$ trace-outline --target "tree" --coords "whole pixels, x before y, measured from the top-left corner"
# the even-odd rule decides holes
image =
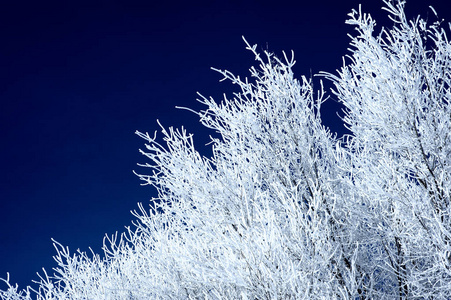
[[[430,25],[419,17],[412,21],[406,20],[403,0],[393,3],[386,0],[386,8],[394,23],[393,28],[374,35],[375,20],[360,11],[353,11],[347,23],[356,26],[357,32],[351,43],[353,50],[338,74],[322,73],[323,77],[335,83],[333,92],[346,108],[343,120],[352,133],[339,139],[321,124],[320,108],[326,98],[322,86],[316,92],[306,76],[297,81],[292,74],[293,56],[281,60],[266,51],[263,56],[246,42],[247,49],[253,52],[260,68],[250,68],[252,80],[242,80],[228,71],[216,70],[242,90],[219,103],[210,98],[199,97],[206,109],[197,113],[202,124],[217,133],[211,141],[213,157],[202,157],[194,148],[192,136],[185,131],[161,128],[163,143],[146,133],[136,133],[147,141],[145,154],[149,159],[150,174],[138,176],[159,191],[149,210],[140,205],[133,228],[120,237],[107,237],[104,242],[105,258],[80,252],[71,255],[68,249],[55,242],[59,267],[53,276],[43,275],[37,291],[28,288],[20,292],[15,285],[0,293],[1,299],[31,299],[33,293],[40,299],[298,299],[414,299],[451,298],[451,177],[451,110],[450,106],[451,46],[439,21]]]
[[[394,28],[373,38],[374,22],[369,16],[354,11],[348,23],[357,25],[359,35],[351,41],[354,48],[350,64],[342,68],[338,76],[330,76],[335,83],[337,96],[348,109],[344,120],[352,132],[352,136],[346,143],[350,160],[346,169],[352,173],[350,179],[368,213],[362,213],[364,226],[375,228],[375,241],[383,247],[378,255],[391,275],[394,294],[397,288],[400,296],[410,298],[450,298],[451,255],[450,232],[450,164],[451,160],[450,129],[451,116],[450,103],[450,75],[451,49],[445,32],[438,21],[428,27],[425,21],[419,18],[409,22],[404,15],[402,2],[393,5],[386,1],[386,8],[395,24]]]

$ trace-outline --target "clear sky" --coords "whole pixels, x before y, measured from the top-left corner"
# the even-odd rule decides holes
[[[52,257],[55,253],[51,238],[69,247],[71,251],[92,249],[99,253],[104,235],[122,231],[134,219],[129,210],[136,210],[138,202],[146,203],[155,194],[151,187],[142,187],[133,170],[144,173],[149,171],[135,164],[148,162],[138,152],[145,142],[134,134],[135,130],[154,132],[158,128],[156,118],[165,126],[185,127],[194,134],[196,145],[207,155],[204,145],[208,142],[208,132],[201,127],[196,116],[190,112],[175,109],[176,104],[198,110],[204,108],[195,101],[197,92],[220,99],[223,92],[235,91],[230,84],[219,83],[220,75],[212,71],[210,67],[224,68],[246,77],[254,60],[241,39],[243,34],[250,43],[280,55],[282,50],[294,50],[297,63],[294,70],[298,77],[325,71],[334,72],[342,63],[353,28],[345,23],[347,13],[362,3],[363,9],[387,24],[386,14],[381,10],[382,0],[244,1],[233,0],[187,1],[121,1],[117,0],[91,1],[25,1],[3,1],[0,10],[0,168],[0,277],[6,277],[6,272],[10,272],[12,282],[24,287],[36,279],[43,266],[50,273],[55,264]],[[434,20],[428,6],[433,5],[441,17],[451,22],[451,8],[446,0],[408,0],[407,9],[410,19],[420,13]],[[325,103],[323,112],[325,124],[341,134],[343,130],[335,111],[340,107],[332,99]]]

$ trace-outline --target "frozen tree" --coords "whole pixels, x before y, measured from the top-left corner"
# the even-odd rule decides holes
[[[334,82],[333,92],[345,108],[344,122],[352,133],[337,140],[321,122],[321,105],[326,99],[322,86],[314,91],[312,81],[304,77],[295,80],[292,71],[294,56],[283,55],[283,60],[267,52],[262,54],[246,42],[247,47],[255,56],[258,66],[250,68],[251,78],[243,80],[227,71],[216,70],[239,87],[239,92],[220,102],[201,96],[199,100],[207,108],[197,113],[201,123],[215,133],[211,141],[212,157],[202,157],[194,147],[192,136],[183,129],[161,128],[162,140],[145,133],[136,133],[147,141],[146,150],[141,152],[150,159],[148,175],[138,175],[145,183],[154,186],[158,193],[148,209],[140,205],[133,226],[121,236],[107,237],[104,242],[105,257],[81,252],[71,254],[67,248],[55,242],[59,267],[52,276],[43,273],[37,289],[20,290],[5,280],[9,288],[0,292],[0,299],[186,299],[451,299],[451,210],[450,203],[451,177],[451,110],[450,106],[451,48],[440,22],[428,24],[420,17],[408,22],[404,13],[404,2],[384,2],[394,27],[374,34],[375,20],[360,11],[351,12],[348,23],[356,27],[358,34],[351,39],[352,51],[337,74],[323,73],[323,77]]]
[[[451,297],[451,208],[450,204],[451,136],[450,82],[451,46],[439,21],[429,26],[420,18],[408,22],[403,12],[403,3],[399,2],[395,5],[387,1],[386,8],[395,24],[392,30],[383,30],[379,36],[373,36],[375,22],[367,15],[354,11],[348,23],[357,25],[358,34],[352,41],[353,50],[350,59],[351,63],[341,69],[338,76],[329,75],[335,83],[335,93],[347,109],[344,120],[353,134],[345,143],[349,158],[346,169],[350,175],[348,179],[364,208],[359,214],[361,224],[368,228],[371,239],[380,248],[374,256],[390,276],[387,280],[400,297],[413,298],[433,298],[446,299]]]

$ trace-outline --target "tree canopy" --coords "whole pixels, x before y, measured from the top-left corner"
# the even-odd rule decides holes
[[[337,73],[320,73],[320,77],[333,83],[332,93],[345,107],[343,120],[351,134],[338,138],[321,123],[321,106],[328,96],[321,83],[316,91],[310,77],[295,78],[291,69],[295,63],[293,54],[279,58],[268,52],[261,53],[246,41],[247,49],[253,53],[258,66],[250,69],[250,78],[242,79],[225,70],[215,70],[238,86],[240,91],[219,101],[199,95],[206,110],[196,112],[202,124],[212,130],[212,157],[204,157],[195,149],[192,136],[183,129],[161,128],[162,139],[150,134],[137,132],[147,143],[143,153],[150,160],[147,174],[137,175],[159,192],[148,208],[139,205],[134,224],[121,236],[107,237],[104,242],[105,257],[81,252],[71,254],[67,248],[55,242],[59,267],[53,275],[43,274],[37,290],[9,285],[8,289],[0,292],[0,299],[111,299],[402,299],[451,299],[451,106],[451,46],[440,20],[430,23],[421,18],[407,20],[404,11],[404,1],[385,1],[385,7],[394,25],[375,33],[375,22],[370,15],[357,10],[351,11],[347,23],[356,27],[356,34],[352,36],[350,53]]]

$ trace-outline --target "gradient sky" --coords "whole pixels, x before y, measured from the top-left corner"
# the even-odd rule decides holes
[[[4,1],[0,7],[0,172],[0,277],[6,278],[6,272],[10,272],[12,282],[24,287],[36,279],[43,266],[50,273],[55,264],[52,257],[55,253],[51,237],[72,250],[100,252],[104,235],[122,231],[134,220],[129,211],[137,209],[137,202],[147,203],[155,194],[151,187],[142,187],[133,170],[143,173],[150,171],[135,164],[148,162],[138,151],[145,143],[134,134],[135,130],[155,132],[158,118],[164,126],[186,127],[194,136],[196,145],[207,155],[208,131],[202,128],[195,115],[187,111],[174,109],[176,105],[198,110],[204,108],[195,101],[197,92],[220,99],[223,92],[235,91],[232,85],[218,82],[222,77],[209,69],[216,66],[246,77],[254,59],[246,49],[241,35],[262,50],[268,49],[281,57],[281,50],[294,50],[297,63],[294,70],[297,76],[315,74],[321,71],[333,72],[342,65],[342,56],[346,55],[349,39],[346,34],[353,32],[353,27],[344,24],[348,13],[362,2],[364,10],[389,25],[380,0],[248,1],[229,0],[196,2],[190,1],[52,1]],[[451,22],[451,9],[447,0],[407,0],[408,18],[421,14],[435,20],[427,7],[433,5],[441,17]],[[331,99],[324,106],[325,124],[341,134],[344,130],[336,113],[340,106]]]

